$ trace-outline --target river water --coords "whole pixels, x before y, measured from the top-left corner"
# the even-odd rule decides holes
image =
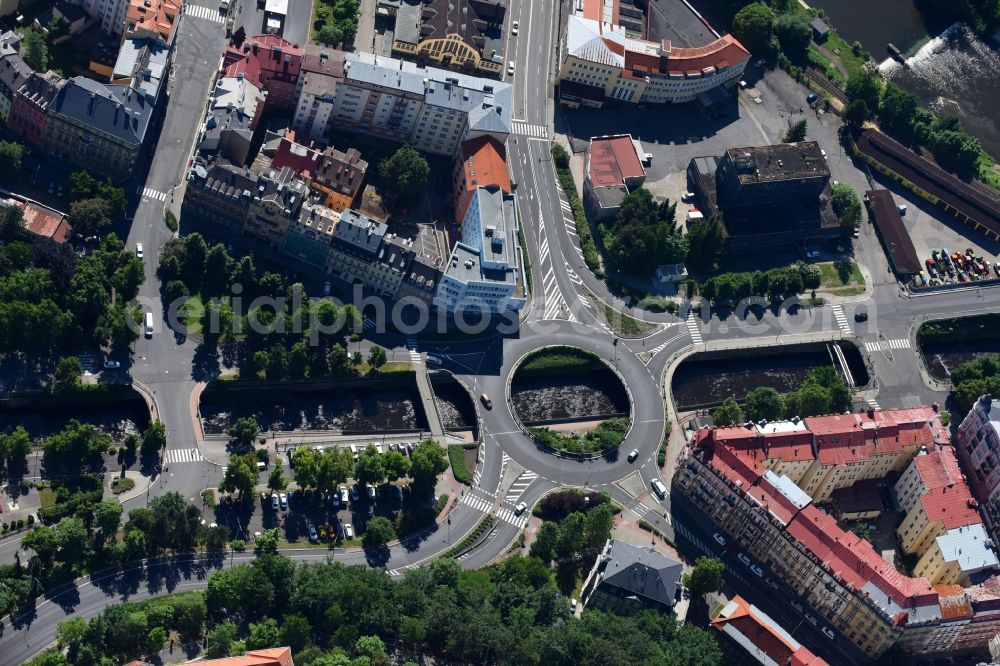
[[[996,43],[979,38],[963,25],[931,25],[922,19],[912,0],[812,0],[810,4],[825,11],[840,34],[849,43],[858,39],[880,64],[880,69],[887,78],[917,96],[921,103],[941,114],[958,116],[966,130],[978,138],[986,150],[995,157],[1000,157],[1000,93],[1000,51]],[[906,54],[906,66],[888,58],[887,43],[893,43]]]
[[[56,410],[49,407],[20,407],[16,408],[0,407],[0,433],[10,432],[19,425],[23,426],[35,442],[39,443],[46,438],[63,430],[71,419],[76,419],[82,423],[94,425],[102,432],[112,437],[115,442],[121,442],[129,434],[139,434],[147,427],[149,420],[149,412],[144,401],[137,395],[132,399],[127,399],[112,405],[67,405]]]
[[[629,402],[626,390],[613,372],[606,369],[599,369],[583,375],[529,379],[518,378],[516,374],[511,386],[511,398],[513,407],[522,422],[529,423],[562,419],[582,419],[613,414],[628,414]]]

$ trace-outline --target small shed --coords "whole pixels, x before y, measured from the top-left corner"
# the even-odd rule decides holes
[[[828,25],[820,18],[816,17],[809,24],[812,31],[813,38],[816,43],[822,43],[826,41],[828,37],[830,29]]]

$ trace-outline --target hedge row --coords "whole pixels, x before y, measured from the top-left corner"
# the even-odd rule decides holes
[[[576,230],[582,251],[584,260],[589,269],[599,277],[603,277],[603,272],[594,239],[581,202],[577,193],[575,184],[569,166],[569,155],[560,145],[553,145],[551,152],[554,161],[559,182],[573,212]]]
[[[488,513],[475,529],[466,537],[460,542],[444,553],[442,557],[453,558],[460,554],[467,549],[487,530],[493,525],[494,517]]]
[[[465,449],[463,445],[458,444],[448,445],[448,455],[453,474],[456,480],[465,485],[472,486],[473,477],[473,473],[466,468],[464,463]]]

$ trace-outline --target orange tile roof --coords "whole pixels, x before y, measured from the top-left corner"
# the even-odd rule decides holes
[[[741,634],[753,645],[765,653],[773,661],[778,664],[799,664],[803,666],[824,666],[827,662],[813,654],[804,646],[800,644],[771,618],[751,605],[738,594],[729,602],[736,605],[735,609],[726,616],[720,615],[711,620],[711,626],[722,632],[726,626],[730,626]]]
[[[928,490],[947,487],[965,483],[964,479],[958,464],[953,447],[942,447],[926,455],[918,456],[914,459],[917,473]]]
[[[645,177],[645,172],[639,159],[634,143],[629,135],[593,137],[590,142],[588,177],[595,188],[620,185],[631,179]]]
[[[267,649],[248,651],[243,656],[228,657],[197,662],[198,666],[294,666],[290,647],[280,647]]]
[[[464,181],[458,194],[455,209],[457,223],[461,223],[464,218],[473,194],[478,187],[498,186],[505,193],[511,194],[511,184],[504,145],[492,137],[484,136],[463,142],[461,149],[462,171]]]
[[[23,210],[25,227],[34,234],[48,238],[60,244],[65,243],[71,234],[72,229],[65,216],[58,212],[33,203],[16,201],[17,205]]]
[[[126,13],[126,24],[128,33],[144,31],[158,34],[166,44],[172,43],[175,31],[181,17],[181,4],[176,0],[131,0]]]
[[[932,586],[938,594],[940,599],[939,603],[942,613],[942,619],[945,620],[972,616],[972,608],[969,598],[966,594],[966,590],[959,585],[947,585],[942,584]]]
[[[977,503],[973,498],[967,485],[961,484],[953,487],[936,488],[920,496],[919,500],[929,521],[940,521],[946,529],[953,529],[975,524],[981,524],[982,520],[977,509]]]

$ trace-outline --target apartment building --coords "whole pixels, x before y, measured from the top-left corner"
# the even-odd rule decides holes
[[[1000,404],[996,413],[992,409],[993,403],[992,396],[984,395],[978,399],[960,425],[957,432],[955,450],[962,467],[966,471],[967,479],[973,494],[980,504],[989,532],[995,535],[1000,524]]]
[[[27,80],[33,72],[20,56],[20,40],[16,33],[9,31],[0,36],[0,120],[6,123],[14,95]]]
[[[990,575],[989,567],[974,566],[985,550],[984,534],[974,526],[946,530],[931,541],[913,577],[903,575],[876,553],[869,543],[840,528],[834,518],[813,505],[813,499],[784,474],[778,474],[764,466],[777,464],[766,440],[749,427],[741,434],[735,429],[697,431],[677,468],[673,482],[674,489],[725,533],[733,546],[754,556],[769,568],[768,575],[779,579],[807,602],[816,615],[874,658],[897,641],[913,654],[926,654],[984,646],[1000,623],[1000,578]],[[940,458],[929,454],[949,447],[932,408],[889,411],[878,427],[889,432],[865,438],[870,444],[883,435],[908,447],[912,440],[926,440],[927,462],[913,463],[925,468]],[[917,511],[929,511],[909,487],[916,473],[906,469],[898,480],[903,484],[897,493]],[[817,428],[807,420],[815,451],[833,438],[832,428]],[[871,413],[858,422],[843,422],[841,436],[852,442],[851,432],[870,429]],[[932,487],[949,478],[954,468],[947,464],[935,475],[922,476],[925,487]],[[961,509],[952,505],[942,511],[931,502],[928,523]],[[892,469],[894,464],[874,458],[879,469]],[[952,584],[960,580],[967,588]]]
[[[308,192],[306,182],[302,179],[289,166],[279,169],[269,168],[260,173],[256,191],[250,202],[249,213],[244,228],[244,234],[252,236],[276,249],[280,249],[293,221],[298,218]]]
[[[562,63],[557,78],[560,88],[560,100],[572,106],[586,105],[599,108],[606,102],[646,104],[680,103],[692,101],[720,87],[735,87],[751,55],[732,35],[726,35],[702,46],[687,48],[673,45],[670,40],[651,42],[629,37],[622,26],[606,22],[602,17],[571,14],[568,18],[566,39],[562,44]]]
[[[344,53],[343,79],[337,81],[330,121],[396,141],[409,143],[418,149],[437,154],[455,155],[461,143],[469,139],[489,135],[503,141],[510,132],[513,97],[511,84],[471,76],[361,52]]]
[[[419,302],[429,307],[433,305],[433,301],[443,273],[438,267],[421,256],[416,254],[411,262],[399,286],[397,293],[397,299],[401,300],[406,299],[412,302]]]
[[[31,73],[13,96],[7,122],[9,130],[24,139],[26,143],[41,149],[44,144],[49,120],[48,109],[66,80],[49,70],[46,74]]]
[[[369,218],[351,209],[341,212],[340,222],[335,226],[331,242],[331,250],[327,260],[327,272],[350,284],[367,284],[387,230],[387,225]]]
[[[47,153],[83,167],[101,166],[101,171],[113,179],[124,179],[132,176],[138,169],[141,156],[145,153],[147,134],[155,104],[147,96],[127,85],[103,84],[79,76],[68,80],[59,90],[49,106],[43,146]]]
[[[453,187],[455,206],[455,219],[459,221],[465,217],[470,201],[479,187],[497,186],[504,192],[510,194],[512,190],[506,158],[506,152],[503,143],[489,136],[484,136],[464,142],[461,146],[453,177]]]
[[[312,189],[322,195],[324,205],[341,212],[358,204],[363,190],[364,181],[369,164],[361,158],[361,154],[356,148],[348,148],[345,152],[330,147],[322,152],[310,185]]]
[[[514,196],[505,193],[497,186],[478,188],[470,202],[465,216],[462,221],[462,241],[455,245],[433,303],[440,309],[452,314],[464,309],[477,309],[493,314],[519,310],[525,303],[522,269],[520,262],[520,251],[517,241],[517,222]]]
[[[415,256],[412,240],[400,238],[388,233],[378,251],[367,281],[368,286],[381,295],[396,300],[401,285]]]
[[[299,76],[296,87],[296,108],[293,120],[293,128],[299,134],[314,140],[322,139],[326,134],[333,109],[337,83],[344,78],[344,52],[306,43]]]
[[[341,217],[340,213],[329,208],[312,202],[305,202],[302,207],[300,215],[290,222],[289,228],[282,245],[282,252],[297,261],[304,262],[317,271],[326,271],[334,230]]]
[[[591,138],[586,155],[583,200],[589,218],[596,221],[613,218],[619,210],[621,203],[630,191],[642,185],[646,176],[635,143],[630,135],[611,135]]]
[[[303,48],[271,33],[246,38],[240,46],[232,45],[227,48],[223,56],[221,77],[244,77],[266,94],[265,106],[267,112],[288,113],[296,108],[297,88],[303,57]]]
[[[182,216],[186,217],[190,216],[211,222],[237,235],[242,235],[245,222],[249,214],[250,204],[257,191],[259,177],[257,173],[245,167],[221,160],[199,158],[190,172],[182,205]]]
[[[114,34],[123,34],[124,40],[141,39],[152,39],[169,48],[173,45],[181,16],[182,4],[179,0],[92,0],[96,3],[107,4],[108,13],[102,15],[102,30]]]

